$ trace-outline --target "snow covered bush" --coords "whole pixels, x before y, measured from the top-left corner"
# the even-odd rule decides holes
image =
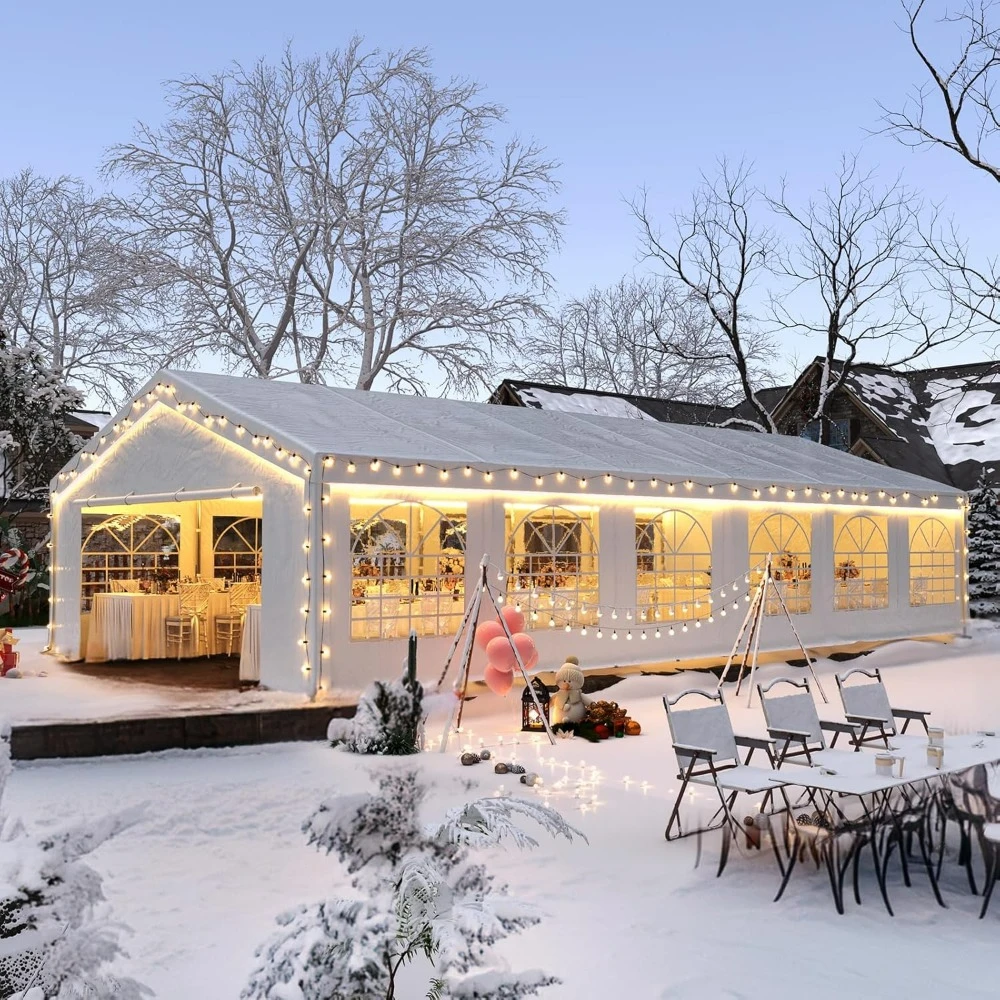
[[[516,903],[473,856],[474,849],[509,843],[521,849],[537,846],[537,840],[518,826],[518,820],[529,820],[551,835],[568,839],[582,835],[552,809],[533,801],[498,797],[480,799],[447,812],[443,821],[425,827],[419,815],[427,790],[416,770],[393,771],[380,775],[378,793],[341,796],[321,805],[303,826],[311,843],[339,858],[350,876],[355,895],[302,906],[279,917],[280,931],[257,952],[258,965],[242,995],[245,1000],[405,1000],[415,995],[410,981],[404,994],[400,980],[407,966],[411,980],[419,979],[420,995],[445,1000],[514,1000],[535,995],[558,980],[542,971],[511,972],[495,952],[496,943],[539,922],[528,906]]]
[[[968,533],[969,565],[969,612],[976,618],[1000,614],[1000,508],[995,485],[990,482],[984,470],[975,489],[969,493]]]
[[[125,954],[118,940],[123,927],[108,920],[100,910],[104,899],[101,876],[82,859],[138,819],[136,811],[111,816],[99,823],[67,829],[40,838],[29,834],[19,820],[10,816],[2,806],[2,798],[12,770],[8,735],[0,736],[0,996],[8,1000],[140,1000],[152,992],[130,978],[110,975],[107,965]]]
[[[375,681],[361,694],[354,718],[349,720],[333,719],[328,728],[328,737],[333,744],[342,744],[348,751],[364,754],[391,755],[406,755],[419,752],[422,746],[424,718],[422,686],[416,678],[414,664],[400,680],[390,683]]]

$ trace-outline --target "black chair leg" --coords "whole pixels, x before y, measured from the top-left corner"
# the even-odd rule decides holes
[[[991,861],[987,875],[987,883],[984,890],[984,898],[982,907],[979,916],[980,920],[985,917],[997,879],[998,872],[997,871],[996,857],[994,856]]]

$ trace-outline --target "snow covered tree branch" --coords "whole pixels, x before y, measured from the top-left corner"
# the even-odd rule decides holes
[[[165,356],[155,316],[159,304],[157,281],[135,236],[126,229],[111,200],[66,177],[47,178],[28,169],[0,181],[0,326],[14,345],[34,349],[57,375],[110,404],[133,389]]]
[[[896,369],[910,364],[933,348],[967,336],[971,325],[957,314],[951,296],[939,294],[934,256],[920,237],[922,204],[916,194],[898,180],[880,186],[873,172],[860,167],[856,156],[844,156],[834,182],[801,205],[796,204],[783,181],[778,194],[766,200],[778,219],[791,226],[791,240],[772,257],[772,272],[785,285],[771,294],[773,333],[793,332],[820,339],[822,364],[817,384],[809,395],[808,412],[803,413],[806,422],[818,421],[821,443],[831,443],[829,404],[858,361],[873,361]]]
[[[760,224],[755,217],[760,207],[760,195],[751,182],[751,166],[744,162],[733,164],[723,158],[714,177],[703,175],[688,210],[675,214],[673,230],[665,234],[653,220],[645,192],[630,205],[639,225],[641,249],[645,259],[661,266],[667,276],[680,282],[708,312],[720,337],[725,340],[741,393],[750,404],[758,429],[774,433],[775,426],[767,406],[755,395],[753,358],[760,352],[760,334],[747,302],[759,278],[768,271],[778,241],[771,229]]]
[[[60,375],[49,366],[37,348],[32,345],[18,346],[0,326],[0,466],[0,514],[8,506],[27,499],[47,498],[49,479],[80,445],[80,439],[68,429],[66,418],[71,411],[82,406],[82,397],[78,391],[66,385]]]
[[[701,300],[674,280],[655,276],[624,278],[607,289],[594,288],[583,297],[567,301],[556,315],[550,316],[523,342],[521,371],[527,378],[583,388],[700,402],[729,402],[742,397],[729,341],[719,331]],[[756,369],[767,349],[762,337],[745,348],[750,366]]]
[[[304,825],[311,844],[337,856],[350,876],[357,897],[304,906],[279,917],[280,931],[258,951],[258,965],[242,995],[247,1000],[388,1000],[420,995],[443,998],[519,998],[532,996],[558,980],[540,971],[510,972],[494,950],[498,942],[540,922],[531,908],[514,901],[481,864],[473,860],[471,851],[508,843],[522,850],[538,845],[533,835],[518,825],[525,820],[550,835],[571,840],[582,835],[553,810],[534,801],[505,798],[481,799],[449,811],[443,822],[424,826],[418,816],[428,790],[416,770],[387,770],[378,778],[379,793],[344,796],[323,804]]]
[[[141,819],[141,809],[120,813],[93,824],[83,825],[40,836],[28,832],[22,823],[3,808],[2,800],[11,772],[9,732],[0,735],[0,996],[52,1000],[91,997],[97,1000],[140,1000],[153,994],[132,978],[112,975],[107,966],[126,955],[119,941],[124,927],[109,920],[105,911],[101,877],[85,860],[94,850]]]
[[[351,378],[362,390],[380,385],[422,392],[429,376],[461,391],[486,380],[493,348],[507,348],[536,314],[549,284],[545,258],[558,241],[562,215],[549,207],[554,168],[537,146],[504,138],[505,110],[481,99],[479,86],[466,80],[438,81],[426,51],[366,52],[356,37],[344,50],[300,60],[288,49],[278,64],[262,61],[208,77],[177,80],[168,91],[169,117],[161,127],[139,126],[133,141],[115,148],[106,169],[132,182],[138,194],[121,204],[139,231],[158,248],[157,265],[169,273],[179,306],[171,328],[186,350],[210,349],[240,370],[266,378],[294,373],[304,381]]]

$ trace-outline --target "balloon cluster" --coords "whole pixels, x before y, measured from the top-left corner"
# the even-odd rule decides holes
[[[484,680],[491,691],[502,696],[507,694],[513,685],[514,671],[519,657],[525,669],[530,670],[537,664],[539,656],[533,639],[523,631],[525,624],[525,616],[514,607],[503,607],[495,620],[482,622],[476,627],[475,643],[485,651],[488,660],[484,672]]]

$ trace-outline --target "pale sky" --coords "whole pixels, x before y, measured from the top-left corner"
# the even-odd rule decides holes
[[[288,39],[303,53],[339,47],[356,31],[374,48],[428,46],[440,75],[470,76],[486,86],[488,97],[507,106],[513,127],[543,144],[560,165],[561,202],[568,214],[564,248],[551,265],[562,295],[578,294],[595,284],[608,284],[635,267],[636,233],[623,199],[645,184],[664,220],[687,200],[701,169],[710,169],[717,155],[754,159],[759,181],[773,186],[784,173],[794,191],[808,192],[831,179],[841,152],[857,150],[888,177],[904,169],[906,180],[935,202],[945,200],[974,246],[994,247],[1000,193],[995,184],[942,152],[910,152],[884,137],[865,138],[878,123],[877,99],[896,107],[913,84],[924,80],[899,26],[903,15],[897,0],[712,0],[588,5],[540,0],[496,4],[387,0],[372,4],[290,0],[267,4],[246,0],[172,0],[168,3],[51,2],[8,4],[4,16],[4,56],[1,62],[0,175],[30,164],[44,173],[67,173],[94,179],[104,148],[127,136],[135,119],[157,121],[162,112],[161,81],[188,73],[210,73],[233,61],[277,54]],[[978,360],[983,350],[971,347],[929,360]]]

